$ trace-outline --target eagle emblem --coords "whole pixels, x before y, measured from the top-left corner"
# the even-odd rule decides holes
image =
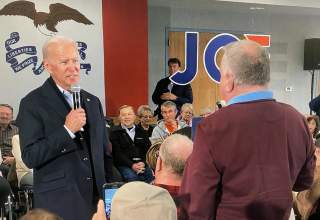
[[[24,16],[29,18],[33,20],[34,25],[37,29],[40,26],[45,26],[49,31],[54,32],[58,32],[56,25],[60,22],[68,20],[73,20],[73,21],[87,25],[94,24],[90,20],[77,10],[60,3],[49,4],[49,13],[43,12],[37,12],[35,8],[35,4],[33,2],[20,0],[21,1],[15,1],[4,6],[0,11],[0,15],[9,15]]]

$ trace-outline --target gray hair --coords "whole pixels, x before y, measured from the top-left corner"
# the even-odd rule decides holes
[[[13,114],[13,107],[8,104],[0,104],[0,107],[5,107],[10,109]]]
[[[190,103],[187,103],[183,104],[181,108],[181,112],[187,110],[185,109],[190,109],[193,113],[193,105]]]
[[[242,40],[233,42],[224,47],[224,55],[222,61],[222,66],[229,68],[234,75],[235,79],[235,83],[238,85],[266,85],[270,80],[270,62],[268,54],[265,49],[255,42],[247,40]]]
[[[151,108],[147,105],[140,105],[137,110],[137,114],[140,118],[144,112],[147,111],[151,112],[152,114],[152,112]]]
[[[186,161],[190,155],[192,151],[193,147],[193,143],[187,136],[179,134],[173,134],[165,139],[161,145],[159,151],[159,155],[162,160],[165,167],[170,167],[176,175],[181,176],[183,175],[183,173]],[[186,154],[181,153],[184,149],[190,152]]]
[[[166,101],[160,105],[162,106],[160,107],[175,107],[173,108],[177,109],[176,104],[174,102],[170,101]]]
[[[48,56],[48,50],[49,52],[48,48],[53,44],[58,44],[63,42],[64,43],[69,43],[74,44],[75,48],[77,48],[77,46],[76,42],[72,39],[64,36],[55,36],[47,40],[44,44],[42,48],[43,59],[46,59]]]

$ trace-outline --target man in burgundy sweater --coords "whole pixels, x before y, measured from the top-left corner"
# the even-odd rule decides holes
[[[303,116],[292,107],[275,101],[271,91],[266,90],[270,79],[269,58],[267,52],[257,44],[251,41],[243,40],[229,44],[225,47],[221,65],[221,75],[220,92],[221,98],[227,102],[227,106],[204,119],[198,126],[194,143],[194,149],[187,163],[181,188],[181,194],[184,198],[183,207],[189,219],[204,220],[241,220],[247,219],[258,220],[288,220],[292,204],[292,190],[299,191],[309,188],[313,180],[314,161],[312,139]]]

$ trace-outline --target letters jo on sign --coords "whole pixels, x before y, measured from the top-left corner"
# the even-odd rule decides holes
[[[170,79],[173,83],[180,85],[185,85],[191,83],[195,79],[198,72],[198,56],[199,36],[199,32],[185,32],[185,70],[182,71],[178,71],[171,76]],[[218,65],[216,61],[219,50],[224,46],[232,42],[241,40],[236,36],[229,33],[220,33],[222,34],[215,35],[207,44],[204,50],[203,55],[203,62],[205,70],[208,75],[214,82],[219,83],[220,81],[220,73]],[[244,34],[244,38],[250,40],[254,41],[258,43],[264,47],[270,47],[270,35],[248,34]]]

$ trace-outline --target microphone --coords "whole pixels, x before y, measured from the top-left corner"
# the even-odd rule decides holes
[[[71,90],[72,95],[73,99],[73,108],[74,110],[80,108],[81,108],[81,104],[80,89],[81,91],[80,85],[76,84],[74,85],[72,85],[70,90]]]
[[[70,89],[72,94],[73,100],[73,108],[74,110],[77,109],[81,108],[81,98],[80,93],[81,89],[79,84],[75,84],[73,85],[72,85]],[[82,139],[83,138],[81,132],[85,131],[84,130],[82,127],[80,130],[80,137],[81,135],[80,139]]]

